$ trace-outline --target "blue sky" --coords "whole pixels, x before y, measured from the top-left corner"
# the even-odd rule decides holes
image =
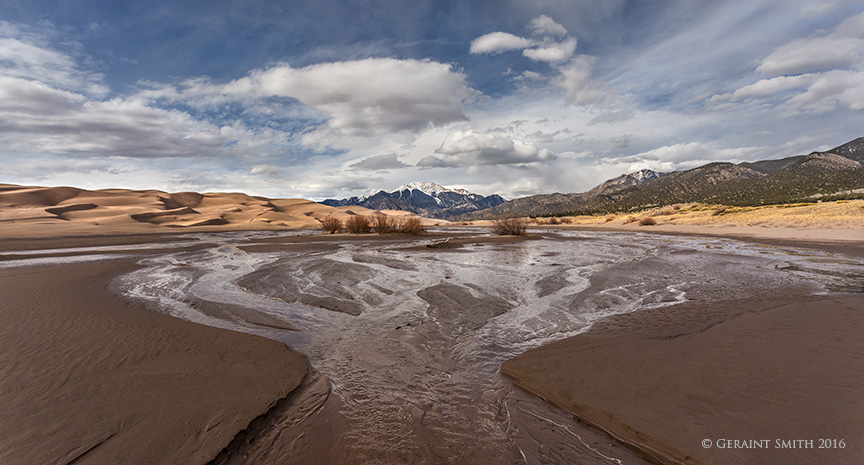
[[[659,0],[349,1],[55,2],[6,0],[0,8],[0,183],[243,192],[274,197],[341,198],[423,180],[509,198],[538,193],[584,191],[610,177],[644,168],[665,171],[690,168],[712,161],[746,161],[795,155],[838,145],[864,134],[864,6],[860,1],[838,0]]]

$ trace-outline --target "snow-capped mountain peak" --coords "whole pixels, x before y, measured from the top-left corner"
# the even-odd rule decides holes
[[[409,211],[424,216],[439,218],[447,218],[496,206],[506,201],[498,195],[485,196],[470,192],[464,189],[450,189],[433,182],[412,182],[403,185],[395,190],[388,192],[381,190],[371,193],[366,197],[354,197],[347,199],[327,199],[321,202],[326,205],[337,206],[358,205],[375,210],[392,209]]]
[[[643,182],[659,177],[664,173],[660,173],[647,169],[643,169],[636,172],[630,173],[626,173],[624,176],[630,177],[639,182]]]
[[[433,182],[411,182],[403,185],[391,192],[395,193],[407,190],[418,190],[430,196],[434,197],[443,192],[453,192],[464,195],[472,195],[469,191],[462,189],[449,189]]]

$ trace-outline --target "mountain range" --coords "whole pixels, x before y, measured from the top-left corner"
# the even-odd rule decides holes
[[[382,190],[363,197],[353,197],[346,199],[328,199],[319,203],[334,207],[357,205],[373,210],[404,210],[426,217],[446,219],[469,213],[494,207],[505,202],[503,198],[497,195],[484,196],[461,189],[449,189],[433,182],[412,182],[401,186],[395,190],[390,192]]]
[[[572,214],[593,214],[617,211],[633,211],[646,208],[681,203],[697,202],[744,206],[789,203],[847,196],[864,196],[864,138],[859,138],[828,151],[777,159],[735,164],[726,162],[710,163],[690,170],[667,173],[659,173],[648,170],[623,175],[605,182],[586,192],[565,194],[558,193],[536,195],[512,200],[493,207],[464,215],[455,219],[461,220],[507,216],[542,216]]]

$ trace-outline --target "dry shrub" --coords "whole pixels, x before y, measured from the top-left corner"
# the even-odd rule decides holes
[[[384,234],[395,233],[397,226],[397,219],[386,215],[380,212],[376,212],[373,216],[372,221],[372,229],[379,234]]]
[[[491,227],[492,232],[497,235],[505,235],[522,236],[526,235],[526,231],[528,222],[525,218],[519,217],[505,217],[492,220]]]
[[[714,209],[712,213],[712,216],[716,216],[721,215],[727,210],[726,207],[721,207]]]
[[[322,229],[330,234],[338,233],[342,228],[343,225],[341,220],[332,216],[328,216],[320,220]]]
[[[556,225],[560,223],[559,219],[555,217],[551,217],[548,221],[548,224],[552,225]]]
[[[640,226],[644,226],[657,225],[656,220],[653,219],[655,218],[649,217],[644,217],[639,220],[639,224]]]
[[[604,223],[607,223],[615,220],[617,218],[614,216],[607,216],[605,219]],[[626,220],[624,224],[627,224]]]
[[[635,222],[639,220],[637,217],[632,216],[627,218],[623,221],[623,224],[629,224]]]
[[[345,226],[348,232],[354,234],[360,234],[369,233],[371,229],[369,218],[363,215],[355,215],[350,217],[345,221]]]
[[[572,219],[568,217],[562,217],[559,221],[563,224],[570,224],[572,223]]]
[[[398,232],[404,234],[414,235],[418,235],[426,230],[422,222],[422,220],[418,217],[408,217],[399,222],[398,228]]]
[[[665,209],[660,211],[659,211],[654,215],[651,216],[668,216],[674,214],[674,211],[672,210]]]

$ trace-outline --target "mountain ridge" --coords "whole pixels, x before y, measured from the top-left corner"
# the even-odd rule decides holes
[[[368,196],[360,197],[355,196],[347,199],[327,199],[320,202],[325,205],[336,207],[355,205],[375,210],[382,210],[387,209],[408,211],[426,217],[446,219],[497,206],[505,202],[503,198],[496,194],[485,196],[470,192],[464,189],[450,189],[436,183],[426,181],[406,183],[389,192],[382,190]]]
[[[702,202],[746,206],[798,202],[850,192],[864,187],[864,136],[825,152],[815,152],[783,158],[740,163],[712,162],[689,170],[658,174],[634,183],[636,176],[623,175],[606,181],[583,193],[554,194],[541,194],[513,200],[489,209],[479,211],[456,218],[462,220],[508,216],[551,216],[567,214],[597,214],[618,211],[629,211],[678,203]]]

